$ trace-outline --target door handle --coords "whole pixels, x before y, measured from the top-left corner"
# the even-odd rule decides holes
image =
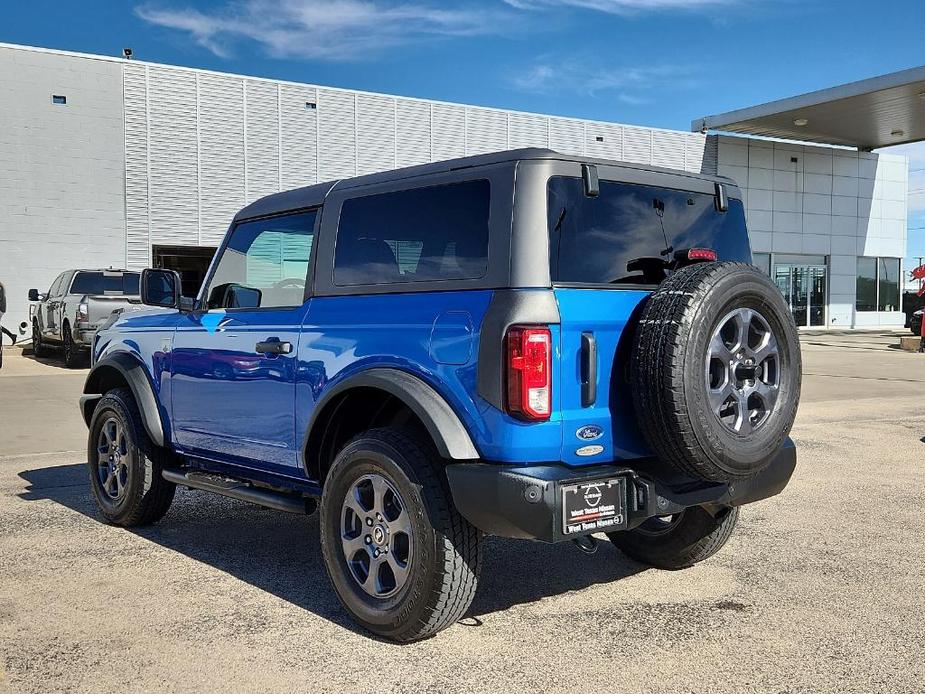
[[[287,341],[280,341],[279,338],[273,337],[265,341],[256,343],[256,352],[263,354],[290,354],[292,351],[292,343]]]
[[[592,332],[583,332],[581,336],[581,359],[580,363],[581,379],[581,401],[582,407],[589,407],[595,403],[597,394],[597,351],[596,340]]]

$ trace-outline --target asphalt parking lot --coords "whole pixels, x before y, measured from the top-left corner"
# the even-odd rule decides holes
[[[85,480],[85,429],[75,405],[85,374],[7,352],[0,376],[0,691],[373,691],[862,692],[922,692],[925,667],[925,356],[891,349],[896,335],[804,335],[804,399],[793,435],[801,456],[795,478],[782,495],[744,509],[737,534],[717,557],[682,573],[645,569],[606,544],[592,557],[570,544],[554,546],[495,539],[488,540],[481,584],[469,617],[431,640],[406,647],[380,642],[356,630],[340,608],[323,574],[316,519],[285,515],[200,493],[181,492],[162,523],[132,532],[102,524],[95,515]]]

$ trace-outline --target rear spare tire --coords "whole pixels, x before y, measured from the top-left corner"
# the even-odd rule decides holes
[[[716,262],[692,265],[675,272],[650,296],[642,310],[635,337],[630,373],[635,408],[642,433],[655,454],[683,474],[708,481],[729,482],[756,474],[772,460],[790,432],[797,411],[801,380],[801,359],[797,332],[790,311],[776,285],[760,269],[743,263]]]

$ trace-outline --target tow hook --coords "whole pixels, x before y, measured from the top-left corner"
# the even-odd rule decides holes
[[[598,548],[598,541],[592,536],[582,536],[573,539],[574,544],[578,547],[579,550],[586,554],[591,555],[595,554]]]

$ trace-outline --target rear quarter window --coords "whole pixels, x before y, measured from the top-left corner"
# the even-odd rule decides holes
[[[481,179],[444,185],[424,187],[347,199],[342,206],[336,240],[334,264],[334,283],[339,286],[368,285],[482,278],[486,274],[488,263],[490,181]]]
[[[550,269],[553,283],[629,284],[657,284],[649,272],[634,267],[647,263],[632,263],[641,259],[669,259],[675,251],[692,248],[710,248],[717,252],[718,259],[752,262],[742,201],[729,198],[727,212],[716,210],[714,196],[710,194],[601,180],[599,197],[586,197],[581,179],[570,177],[552,177],[548,184],[548,225],[550,236]]]

